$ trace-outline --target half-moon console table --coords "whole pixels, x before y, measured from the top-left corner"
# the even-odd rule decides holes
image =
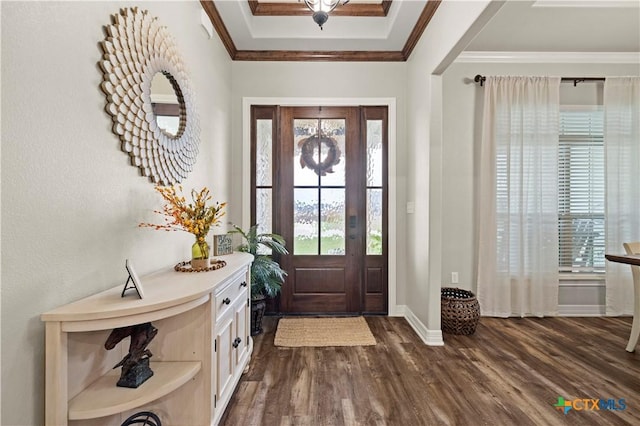
[[[171,269],[139,277],[145,298],[141,299],[131,290],[121,298],[122,285],[41,314],[41,318],[46,324],[46,360],[45,425],[119,425],[130,416],[140,411],[151,411],[159,417],[163,425],[217,425],[249,360],[254,345],[250,337],[250,301],[249,292],[251,255],[243,252],[220,257],[227,265],[215,271],[183,273]],[[158,332],[147,348],[152,352],[150,367],[154,374],[137,388],[116,387],[121,368],[112,369],[129,351],[129,338],[123,340],[112,350],[105,350],[104,345],[112,329],[151,322]]]

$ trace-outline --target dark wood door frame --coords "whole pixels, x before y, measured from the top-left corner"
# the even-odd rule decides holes
[[[360,126],[360,131],[365,132],[366,120],[382,120],[384,124],[384,161],[385,165],[384,174],[384,217],[387,221],[384,225],[384,245],[387,258],[382,264],[375,256],[366,256],[364,252],[355,255],[363,260],[359,278],[363,284],[359,287],[359,291],[350,296],[350,308],[359,304],[358,313],[387,313],[395,314],[395,277],[389,275],[395,272],[395,254],[390,253],[389,237],[391,231],[391,243],[395,243],[395,225],[389,223],[389,193],[395,194],[394,189],[388,186],[388,167],[395,157],[389,158],[389,139],[393,140],[391,133],[395,125],[395,119],[390,123],[388,119],[388,113],[395,113],[395,104],[391,99],[386,102],[380,102],[381,107],[362,107],[359,114]],[[259,115],[263,118],[272,118],[279,123],[277,119],[281,107],[268,107],[264,104],[247,108],[251,113],[251,135],[255,131],[253,118],[254,108],[261,111]],[[366,229],[365,212],[361,211],[347,211],[347,219],[353,212],[358,219],[356,234],[363,237]],[[279,173],[274,173],[274,199],[280,199],[284,195],[279,192],[283,184],[279,180]],[[274,143],[274,169],[280,168],[281,145]],[[280,139],[281,125],[277,123],[273,130],[274,140]],[[272,313],[282,311],[279,301],[270,305]],[[251,175],[251,201],[255,199],[255,189],[253,177]],[[282,217],[283,212],[279,210],[274,201],[274,217]],[[255,208],[252,201],[251,218],[251,223],[255,223]],[[356,152],[355,156],[362,157],[365,149],[361,148],[363,152]],[[309,108],[318,116],[318,107]],[[332,266],[331,260],[327,260],[326,266]],[[274,232],[283,233],[282,230],[274,228]],[[314,309],[315,313],[321,313],[320,309]],[[254,165],[255,157],[251,157],[251,161]],[[287,262],[285,258],[283,264],[285,267]],[[322,106],[326,111],[329,106]],[[359,203],[364,208],[365,202]],[[264,113],[270,109],[272,113]],[[255,155],[253,148],[250,152]],[[362,250],[366,249],[363,243]]]

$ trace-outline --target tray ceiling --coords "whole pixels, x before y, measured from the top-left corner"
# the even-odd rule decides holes
[[[337,6],[322,30],[313,21],[303,2],[292,1],[202,0],[202,4],[233,60],[273,60],[402,61],[406,60],[441,1],[434,0],[351,1],[346,5]]]
[[[200,0],[204,9],[233,60],[268,61],[406,61],[440,4],[441,0],[352,0],[346,5],[340,5],[331,14],[322,31],[314,22],[304,3],[293,0]],[[465,50],[469,51],[636,52],[640,49],[640,2],[636,0],[519,0],[504,2],[501,8]]]

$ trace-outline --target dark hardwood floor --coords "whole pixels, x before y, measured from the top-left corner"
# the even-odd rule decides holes
[[[248,370],[243,376],[222,420],[221,425],[392,425],[640,425],[640,354],[625,352],[631,322],[631,318],[582,318],[506,319],[482,318],[474,336],[444,335],[445,347],[432,347],[424,345],[403,318],[367,317],[367,321],[378,343],[375,347],[281,348],[272,346],[278,317],[265,317],[265,333],[254,338],[254,352]],[[619,409],[619,399],[624,399],[625,410],[570,410],[566,415],[555,407],[560,396],[567,400],[588,399],[615,400]],[[592,402],[575,406],[592,408]]]

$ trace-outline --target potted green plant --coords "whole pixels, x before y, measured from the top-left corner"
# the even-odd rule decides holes
[[[262,333],[262,320],[266,306],[266,297],[275,297],[279,292],[287,274],[273,258],[271,254],[288,254],[284,238],[280,235],[272,233],[258,233],[258,225],[254,224],[247,232],[234,224],[232,233],[236,233],[242,236],[243,242],[238,250],[254,254],[254,260],[251,266],[251,296],[252,300],[251,317],[251,334],[256,335]]]

